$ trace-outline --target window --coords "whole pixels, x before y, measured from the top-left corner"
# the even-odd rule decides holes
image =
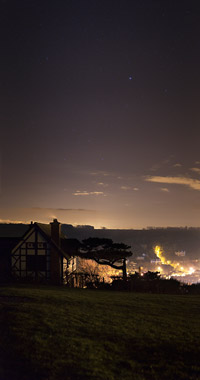
[[[41,243],[40,241],[37,245],[38,249],[46,249],[46,243],[41,242],[43,243]]]
[[[27,248],[35,248],[35,243],[31,242],[29,242],[25,245],[27,245]]]
[[[46,242],[37,242],[39,243],[31,242],[27,242],[26,244],[27,248],[36,248],[36,247],[40,249],[46,249],[47,245]]]

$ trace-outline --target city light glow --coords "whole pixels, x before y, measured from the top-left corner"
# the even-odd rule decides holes
[[[162,265],[158,267],[160,273],[162,270],[162,277],[166,278],[177,277],[182,277],[190,276],[194,274],[195,276],[196,277],[191,277],[191,280],[187,277],[189,282],[196,282],[200,281],[199,273],[199,269],[198,264],[199,266],[199,260],[191,260],[190,259],[188,264],[186,264],[188,260],[184,260],[185,266],[181,265],[181,263],[176,261],[177,260],[169,260],[167,259],[161,246],[157,245],[154,248],[154,252],[159,259],[160,259],[161,264]],[[195,262],[196,269],[192,266],[190,266],[191,262]]]

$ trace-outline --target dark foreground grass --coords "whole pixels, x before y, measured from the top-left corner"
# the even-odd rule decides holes
[[[200,298],[196,296],[175,296],[93,291],[73,289],[17,286],[0,288],[0,380],[20,380],[91,379],[104,380],[121,379],[147,380],[155,379],[162,380],[176,379],[195,380],[200,379]]]

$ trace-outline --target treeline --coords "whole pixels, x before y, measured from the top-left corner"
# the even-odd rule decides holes
[[[186,259],[195,259],[199,258],[200,236],[200,228],[154,228],[155,227],[141,230],[125,230],[115,229],[116,230],[109,229],[95,229],[90,226],[75,227],[64,224],[61,226],[63,234],[70,238],[75,238],[81,241],[90,237],[109,238],[116,242],[120,242],[122,241],[126,244],[131,246],[131,249],[135,256],[139,255],[143,253],[148,253],[149,259],[153,259],[155,255],[153,250],[153,246],[160,245],[165,252],[167,259],[176,259],[175,251],[186,251]]]
[[[91,289],[95,289],[121,291],[138,292],[142,293],[167,294],[183,294],[200,295],[200,283],[190,285],[188,284],[182,283],[176,279],[172,278],[168,279],[161,278],[158,272],[153,272],[149,271],[141,275],[137,272],[127,278],[127,281],[123,281],[123,279],[114,279],[111,284],[105,283],[97,280],[86,283],[86,287]]]

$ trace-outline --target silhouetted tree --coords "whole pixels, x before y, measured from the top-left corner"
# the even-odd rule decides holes
[[[143,279],[150,281],[152,281],[160,279],[160,272],[155,271],[157,272],[155,272],[149,271],[145,273],[144,272]]]
[[[131,247],[121,243],[113,243],[112,239],[92,238],[87,239],[83,240],[79,253],[80,257],[88,259],[92,259],[101,265],[108,265],[115,269],[122,270],[123,274],[123,279],[125,282],[127,278],[126,267],[126,258],[132,255],[132,251],[128,251]]]
[[[76,239],[71,239],[61,238],[61,247],[64,251],[65,252],[70,256],[78,256],[80,247],[81,245],[80,241]]]
[[[197,284],[187,285],[187,293],[192,294],[196,294],[200,295],[200,283],[195,283]]]
[[[171,279],[160,279],[159,284],[159,291],[160,293],[175,294],[181,293],[181,285],[179,281],[173,278],[169,278]]]

